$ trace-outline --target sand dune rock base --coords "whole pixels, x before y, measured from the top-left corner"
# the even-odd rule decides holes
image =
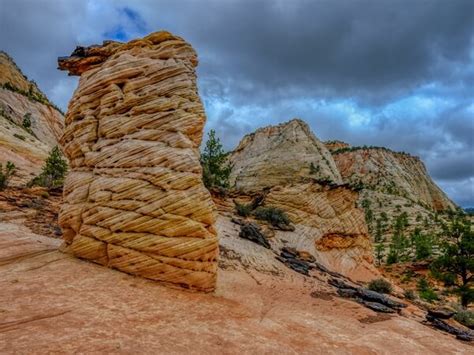
[[[71,165],[71,170],[65,182],[64,201],[59,218],[65,241],[63,249],[79,257],[132,274],[182,287],[210,292],[215,288],[218,249],[213,202],[202,183],[199,151],[205,119],[203,107],[197,92],[195,71],[197,56],[192,47],[183,40],[166,32],[156,32],[144,38],[127,43],[105,42],[102,46],[78,47],[70,57],[59,58],[60,69],[68,70],[71,75],[81,75],[79,84],[69,105],[65,130],[61,143]]]

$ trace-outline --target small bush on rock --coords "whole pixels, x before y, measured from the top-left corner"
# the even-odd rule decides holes
[[[461,308],[458,308],[458,310],[454,316],[454,319],[465,326],[471,329],[474,329],[474,311],[469,310]]]
[[[267,221],[274,226],[285,225],[289,225],[291,221],[285,212],[278,208],[269,206],[270,207],[259,207],[253,212],[254,216],[258,219]]]
[[[5,189],[8,185],[10,178],[14,175],[16,168],[14,164],[12,162],[8,161],[4,169],[3,166],[0,162],[0,190],[1,190]]]
[[[251,215],[252,213],[252,208],[251,204],[241,204],[236,202],[235,204],[235,208],[238,215],[243,217],[247,217]]]
[[[405,290],[404,293],[404,297],[407,299],[412,301],[416,299],[416,293],[412,290]]]
[[[392,290],[392,286],[389,282],[384,279],[380,278],[373,280],[369,282],[368,287],[368,289],[381,293],[384,293],[389,294]]]
[[[418,288],[420,298],[430,303],[431,303],[439,299],[438,295],[436,293],[431,287],[427,280],[424,278],[422,278],[418,281],[417,286],[417,290]]]

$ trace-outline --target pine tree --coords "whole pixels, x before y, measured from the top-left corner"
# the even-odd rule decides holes
[[[379,266],[380,266],[383,258],[384,257],[385,247],[383,243],[378,243],[375,248],[376,256],[377,261]]]
[[[445,239],[441,246],[442,253],[431,265],[431,270],[434,276],[444,281],[447,286],[451,288],[453,292],[458,294],[463,307],[467,307],[470,303],[474,302],[474,290],[472,286],[474,282],[474,235],[470,220],[463,215],[459,214],[451,217],[450,223],[443,225],[443,231]]]
[[[203,182],[207,188],[218,187],[225,188],[229,188],[229,178],[231,170],[231,165],[227,161],[227,153],[225,153],[219,139],[216,135],[214,130],[210,130],[204,151],[201,157],[201,163],[203,170]]]
[[[414,246],[415,258],[417,260],[421,260],[429,258],[432,255],[433,239],[429,234],[422,233],[419,228],[416,228],[411,237],[412,239],[412,245]]]
[[[46,187],[51,188],[62,186],[64,178],[68,169],[67,161],[62,157],[62,154],[58,146],[55,146],[51,151],[42,168],[41,174],[32,180],[31,185],[38,185]]]

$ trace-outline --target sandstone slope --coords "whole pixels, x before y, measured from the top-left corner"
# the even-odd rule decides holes
[[[211,292],[215,288],[218,248],[217,234],[214,227],[215,213],[210,195],[202,182],[202,171],[199,160],[199,149],[206,117],[197,90],[195,71],[197,56],[193,48],[182,39],[167,32],[157,32],[129,43],[105,42],[102,46],[78,47],[70,57],[59,58],[59,67],[73,75],[81,75],[79,84],[69,105],[66,117],[66,127],[60,142],[72,166],[64,185],[64,202],[58,219],[64,234],[64,249],[79,257],[132,274],[178,286]]]
[[[454,204],[434,182],[429,175],[423,162],[417,157],[404,153],[394,152],[388,149],[375,147],[369,148],[344,148],[333,151],[333,157],[344,181],[353,184],[361,184],[366,188],[388,194],[402,196],[429,209],[440,211],[456,208]]]
[[[244,137],[235,151],[231,153],[230,160],[232,164],[231,182],[238,192],[249,194],[265,190],[263,205],[280,208],[288,214],[295,227],[295,231],[276,232],[276,237],[271,243],[273,250],[279,250],[284,245],[303,250],[312,254],[320,262],[331,269],[360,280],[372,279],[376,273],[372,265],[372,248],[362,210],[357,207],[358,193],[341,184],[341,179],[330,153],[310,130],[306,123],[300,120],[292,120],[284,124],[262,128],[251,134]]]
[[[370,233],[374,241],[381,244],[381,255],[386,256],[390,246],[397,222],[404,218],[407,222],[400,234],[409,238],[411,233],[420,230],[425,234],[433,235],[439,231],[438,214],[457,207],[434,182],[429,175],[423,162],[417,157],[404,153],[394,152],[388,149],[379,147],[352,147],[341,142],[336,145],[329,141],[328,146],[345,183],[360,190],[358,205],[365,210],[366,221]]]
[[[0,350],[1,354],[100,353],[216,353],[252,353],[315,354],[373,354],[377,353],[424,354],[472,354],[472,346],[422,324],[416,320],[416,315],[393,316],[377,314],[349,300],[338,298],[326,284],[315,279],[311,282],[302,276],[276,265],[281,275],[277,276],[244,267],[238,269],[230,267],[225,263],[220,271],[215,295],[184,292],[163,287],[156,283],[82,261],[56,251],[60,241],[34,234],[20,224],[0,223],[0,286],[2,290],[0,294]],[[237,265],[238,259],[230,260],[224,254],[221,258]]]
[[[11,181],[14,185],[26,183],[40,171],[44,161],[52,147],[56,145],[63,128],[63,115],[48,100],[35,84],[27,79],[9,56],[5,52],[0,52],[0,162],[12,161],[17,166],[17,172]],[[31,124],[31,129],[25,128],[23,124],[25,116],[30,118]]]

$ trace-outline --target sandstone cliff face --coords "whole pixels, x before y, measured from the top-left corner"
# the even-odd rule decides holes
[[[240,192],[251,193],[267,189],[264,202],[265,206],[272,206],[280,208],[288,214],[295,226],[295,232],[276,232],[276,237],[272,242],[272,247],[277,250],[285,245],[309,252],[315,256],[317,260],[334,270],[361,280],[374,276],[371,268],[372,256],[372,248],[362,210],[357,207],[358,193],[341,184],[342,180],[329,151],[314,135],[302,120],[293,120],[284,124],[262,128],[251,134],[244,137],[237,148],[231,155],[230,160],[233,165],[231,181]]]
[[[245,136],[230,156],[230,161],[233,167],[230,179],[232,184],[236,189],[244,191],[258,191],[264,188],[301,181],[309,177],[338,183],[342,182],[341,177],[329,152],[324,145],[314,135],[304,120],[294,119],[288,122],[275,126],[265,127]],[[310,169],[312,164],[315,169]]]
[[[339,170],[345,182],[355,184],[360,183],[367,188],[373,190],[393,195],[402,196],[426,207],[438,211],[456,208],[454,204],[445,194],[433,181],[430,177],[423,163],[419,158],[403,153],[399,153],[393,152],[387,149],[373,148],[346,150],[344,149],[334,152],[333,156]]]
[[[62,132],[64,119],[61,113],[48,101],[46,97],[38,88],[34,82],[30,82],[6,53],[0,51],[0,162],[12,161],[17,166],[17,171],[12,180],[13,185],[23,184],[39,173],[48,153],[57,142]],[[27,129],[22,125],[26,115],[31,121],[31,128]]]
[[[206,116],[197,91],[195,71],[197,57],[193,48],[182,39],[167,32],[156,32],[144,38],[126,43],[106,42],[102,45],[76,49],[70,58],[59,58],[59,67],[73,75],[81,75],[79,84],[70,103],[66,117],[66,127],[61,142],[71,165],[71,171],[66,179],[64,189],[64,203],[58,219],[64,233],[65,249],[82,258],[132,274],[174,285],[210,292],[215,287],[218,249],[218,243],[214,223],[214,206],[208,192],[202,184],[199,151]]]

